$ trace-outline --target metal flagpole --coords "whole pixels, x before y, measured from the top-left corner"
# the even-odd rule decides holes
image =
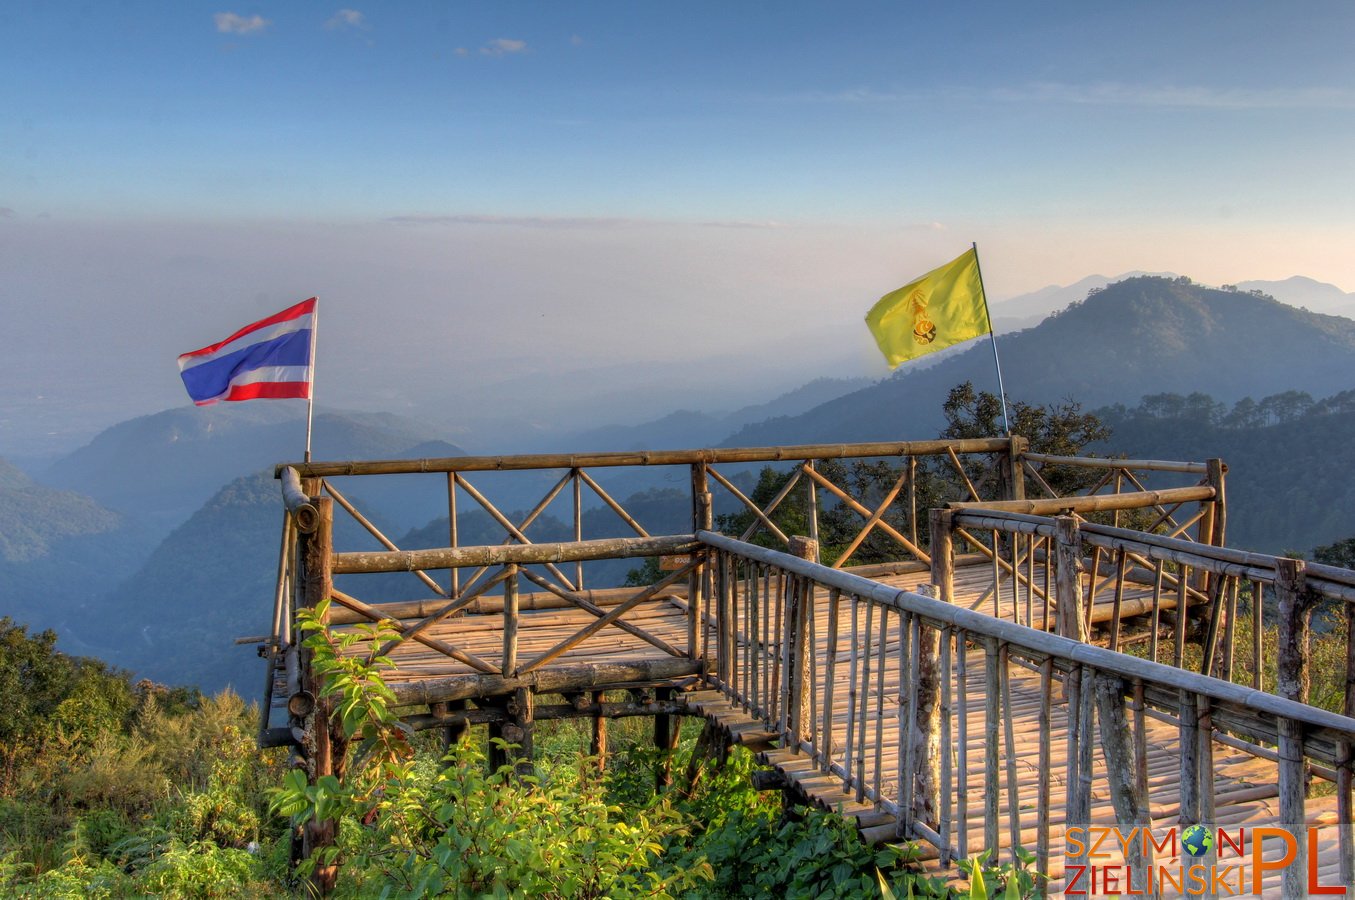
[[[309,463],[311,459],[311,447],[314,395],[314,381],[316,358],[316,337],[318,333],[318,315],[319,299],[317,295],[312,318],[312,333],[310,343],[310,353],[308,402],[304,462]]]
[[[997,377],[1003,418],[1004,430],[1009,438],[1011,434],[1001,368],[991,314],[988,307],[979,259],[976,242],[971,242],[974,251],[976,268],[983,296],[986,314],[989,320],[989,332],[992,345]]]

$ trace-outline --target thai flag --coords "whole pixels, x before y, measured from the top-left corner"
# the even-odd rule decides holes
[[[254,399],[310,399],[313,376],[313,343],[317,298],[311,298],[287,309],[242,328],[223,341],[179,356],[178,363],[186,389],[196,405],[202,406],[224,401],[240,401]]]

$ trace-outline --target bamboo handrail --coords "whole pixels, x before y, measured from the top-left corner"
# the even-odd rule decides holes
[[[1031,452],[1022,453],[1022,459],[1048,464],[1076,466],[1087,468],[1114,468],[1197,474],[1206,474],[1208,470],[1206,463],[1151,460],[1119,459],[1112,459],[1089,457],[1073,457]]]
[[[572,454],[529,454],[498,456],[468,456],[399,460],[287,463],[277,466],[278,478],[286,467],[294,468],[302,477],[324,477],[348,475],[405,474],[435,472],[499,471],[535,469],[583,468],[788,461],[819,459],[942,455],[951,447],[958,453],[990,453],[1005,450],[1009,445],[1008,438],[975,438],[977,439],[795,445],[775,447],[689,449],[662,451],[611,452]]]
[[[523,565],[568,562],[581,560],[615,559],[687,553],[699,548],[699,544],[692,535],[672,535],[659,537],[603,539],[578,542],[459,547],[387,552],[366,551],[337,553],[333,555],[333,573],[349,574],[409,571],[415,569],[440,569],[512,563]]]
[[[1140,508],[1171,503],[1214,499],[1216,492],[1212,486],[1195,486],[1140,492],[1130,492],[1118,494],[1029,500],[1015,500],[976,502],[948,502],[945,507],[954,510],[966,510],[979,509],[988,511],[1017,512],[1035,515],[1055,515],[1072,511],[1078,513]]]

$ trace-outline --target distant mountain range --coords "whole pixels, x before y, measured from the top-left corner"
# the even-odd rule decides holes
[[[84,493],[110,508],[145,521],[163,534],[187,518],[230,480],[284,461],[299,461],[304,453],[305,421],[300,409],[290,404],[250,403],[202,408],[182,407],[117,424],[96,436],[90,443],[53,463],[40,477],[45,484]],[[412,452],[422,455],[460,455],[464,450],[442,441],[431,451],[440,429],[395,415],[321,411],[315,414],[312,443],[317,459],[401,458]]]
[[[991,309],[994,325],[999,334],[1035,326],[1048,316],[1086,298],[1090,293],[1101,290],[1113,283],[1147,275],[1175,280],[1180,276],[1174,273],[1152,273],[1133,271],[1112,278],[1100,275],[1089,276],[1069,285],[1051,285],[1026,294],[993,303]],[[1355,294],[1345,292],[1333,285],[1302,276],[1296,276],[1280,281],[1246,281],[1230,286],[1244,292],[1259,291],[1285,304],[1317,313],[1355,318]]]
[[[299,458],[305,423],[286,405],[246,404],[226,408],[173,410],[120,423],[53,465],[39,481],[0,461],[0,612],[39,627],[58,627],[69,651],[98,655],[158,679],[217,687],[229,681],[250,694],[262,673],[250,651],[230,644],[238,636],[268,629],[281,511],[273,464]],[[1088,278],[1085,293],[1036,326],[998,337],[1009,394],[1031,403],[1076,399],[1088,410],[1111,404],[1134,405],[1145,394],[1205,392],[1224,402],[1300,389],[1320,398],[1355,388],[1355,321],[1287,306],[1245,282],[1228,290],[1204,287],[1176,277],[1138,276],[1102,286]],[[951,386],[967,380],[994,390],[992,350],[982,343],[870,384],[860,379],[819,379],[768,402],[729,413],[677,412],[643,424],[578,432],[553,449],[592,450],[932,438],[942,428],[941,404]],[[1352,435],[1342,416],[1238,431],[1204,420],[1146,421],[1114,412],[1118,433],[1109,450],[1183,458],[1223,455],[1232,465],[1233,534],[1261,550],[1344,538],[1349,518],[1336,508]],[[412,458],[462,455],[441,429],[402,417],[325,411],[317,415],[314,441],[317,459]],[[404,546],[445,541],[447,496],[434,475],[350,479],[344,489],[381,529]],[[662,472],[639,470],[597,474],[617,498],[635,496],[659,530],[673,526]],[[557,475],[485,472],[472,481],[505,512],[531,508]],[[1280,284],[1312,308],[1336,309],[1353,298],[1305,278]],[[463,540],[500,532],[463,500]],[[359,527],[340,514],[339,539],[347,547],[377,546]],[[564,533],[562,522],[544,517],[539,535]],[[595,505],[587,513],[590,529],[610,516]],[[425,589],[408,579],[396,592],[423,597]],[[1067,297],[1052,289],[1027,308]],[[1268,526],[1285,522],[1293,544]]]
[[[1050,402],[1073,397],[1089,408],[1166,391],[1201,391],[1227,401],[1299,388],[1321,397],[1355,386],[1355,320],[1302,311],[1267,296],[1202,287],[1180,279],[1143,275],[1110,285],[1029,329],[998,339],[1008,393],[1029,402]],[[725,446],[746,446],[804,442],[876,440],[935,434],[942,423],[940,406],[951,386],[968,380],[989,391],[996,386],[992,348],[982,340],[958,356],[919,372],[902,366],[893,377],[800,414],[747,427],[725,440]]]

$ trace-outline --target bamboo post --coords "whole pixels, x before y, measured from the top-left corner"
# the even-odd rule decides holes
[[[661,754],[655,772],[656,791],[661,791],[671,786],[672,782],[671,764],[673,752],[676,748],[681,731],[671,714],[663,713],[654,715],[654,746]],[[673,700],[674,688],[659,688],[656,692],[656,700],[660,703]]]
[[[502,737],[508,744],[517,747],[511,753],[515,774],[519,777],[528,777],[534,773],[533,757],[534,753],[534,692],[526,687],[516,689],[506,708],[508,719],[502,728]]]
[[[1309,684],[1309,620],[1312,604],[1316,596],[1307,590],[1305,561],[1281,557],[1276,559],[1276,578],[1274,584],[1279,607],[1278,624],[1277,693],[1282,697],[1302,703],[1307,703]],[[1301,723],[1281,717],[1278,722],[1279,786],[1280,818],[1283,825],[1296,830],[1297,854],[1295,861],[1285,872],[1284,886],[1285,896],[1304,896],[1303,876],[1307,869],[1307,846],[1300,829],[1306,821],[1305,801],[1307,776]]]
[[[1101,739],[1105,757],[1105,766],[1110,788],[1110,797],[1121,833],[1129,834],[1136,826],[1147,830],[1151,825],[1148,796],[1136,776],[1145,748],[1138,746],[1131,733],[1124,706],[1125,685],[1118,677],[1098,673],[1094,678]],[[1143,841],[1130,841],[1126,862],[1134,884],[1145,885],[1149,883],[1147,866],[1152,862],[1144,857]]]
[[[1088,639],[1084,615],[1079,571],[1081,567],[1081,541],[1077,520],[1070,516],[1058,516],[1056,520],[1056,550],[1057,564],[1056,585],[1058,634],[1083,643]]]
[[[789,662],[786,677],[790,684],[789,721],[792,746],[798,750],[801,738],[808,728],[812,714],[810,708],[810,654],[814,651],[809,642],[809,623],[814,614],[814,584],[807,579],[792,579],[793,588],[788,592],[787,631],[786,639],[790,646]],[[812,562],[818,561],[819,547],[817,540],[796,535],[790,538],[789,555]]]
[[[1025,437],[1018,435],[1010,435],[1007,450],[1002,462],[1002,475],[1005,485],[1004,499],[1013,500],[1025,500],[1024,468],[1022,461],[1022,457],[1029,448],[1029,440]]]
[[[454,548],[459,545],[458,534],[458,520],[456,496],[456,480],[452,472],[446,474],[449,520],[449,546]],[[448,596],[453,599],[458,598],[460,591],[460,568],[450,568],[450,576]]]
[[[311,667],[311,652],[304,647],[300,656],[303,688],[315,700],[306,719],[304,743],[308,751],[310,783],[315,786],[323,777],[343,775],[335,761],[343,758],[343,738],[341,728],[331,728],[332,700],[324,696],[322,680]],[[314,532],[300,534],[300,551],[303,563],[303,603],[312,608],[329,599],[333,584],[331,571],[333,526],[333,503],[330,497],[312,496],[311,501],[319,514]],[[317,852],[335,844],[338,823],[332,819],[320,820],[312,819],[304,825],[302,848],[305,859],[313,858]],[[332,862],[317,861],[310,878],[311,885],[320,896],[328,896],[336,886],[338,867]]]
[[[688,642],[689,658],[699,659],[698,628],[704,630],[705,593],[704,589],[706,566],[701,564],[693,569],[688,579]],[[692,513],[693,533],[699,530],[711,530],[713,526],[712,500],[709,487],[705,463],[693,463],[691,467]]]
[[[503,618],[503,645],[502,674],[506,677],[511,677],[517,671],[519,611],[518,568],[516,564],[509,564],[508,575],[505,584]]]
[[[1207,471],[1207,483],[1215,489],[1215,496],[1212,502],[1214,510],[1212,532],[1210,542],[1213,546],[1222,547],[1226,546],[1226,532],[1227,518],[1225,481],[1228,468],[1220,458],[1211,458],[1206,461]]]
[[[607,727],[608,719],[601,711],[605,698],[605,691],[599,690],[592,692],[592,702],[600,711],[592,717],[592,736],[590,746],[590,755],[596,758],[599,770],[605,770],[608,750],[608,732]]]
[[[905,812],[912,818],[934,828],[938,827],[940,795],[941,682],[946,676],[940,665],[941,637],[939,630],[918,620],[914,653],[915,677],[913,683],[915,700],[907,737],[912,767],[905,776],[912,781],[912,809]],[[918,592],[949,602],[944,589],[934,585],[921,585]],[[939,553],[933,552],[933,561],[943,556]]]
[[[1355,815],[1352,810],[1353,771],[1355,767],[1355,746],[1346,739],[1338,744],[1338,770],[1337,785],[1341,880],[1345,884],[1355,884]],[[1355,717],[1355,604],[1346,603],[1344,608],[1347,640],[1346,673],[1344,690],[1343,713],[1347,716]]]
[[[989,637],[984,640],[985,661],[985,727],[984,788],[984,848],[990,860],[996,862],[999,857],[999,729],[1001,725],[1001,689],[999,667],[999,647],[996,639]]]

